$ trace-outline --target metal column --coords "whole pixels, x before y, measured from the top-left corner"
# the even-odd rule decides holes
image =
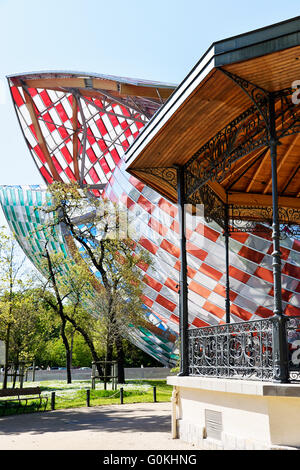
[[[272,317],[273,323],[273,380],[277,382],[285,383],[289,382],[288,357],[288,352],[286,328],[286,319],[283,314],[282,303],[281,265],[280,238],[280,229],[278,207],[277,165],[277,139],[275,121],[275,104],[273,95],[270,93],[269,102],[270,138],[269,143],[271,159],[272,179],[273,227],[272,240],[273,238],[273,249],[272,256],[274,296],[274,316]]]
[[[225,207],[225,227],[223,235],[224,235],[225,239],[225,252],[226,274],[226,286],[225,284],[226,290],[225,307],[226,317],[226,323],[230,323],[230,290],[229,269],[229,241],[230,237],[229,228],[229,223],[228,204],[226,204]]]
[[[185,205],[185,196],[184,173],[183,168],[178,166],[177,168],[177,186],[178,204],[179,222],[180,244],[180,260],[181,264],[180,273],[179,309],[179,319],[180,341],[180,351],[181,355],[180,364],[180,371],[179,376],[185,376],[189,375],[189,358],[188,335],[188,299],[187,276],[186,244],[186,228]]]

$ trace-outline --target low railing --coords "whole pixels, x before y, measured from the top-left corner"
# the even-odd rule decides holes
[[[291,381],[295,380],[300,381],[300,317],[287,317],[286,328],[288,345],[289,355],[289,376]]]
[[[246,322],[233,323],[189,330],[189,375],[196,376],[249,379],[271,381],[276,377],[275,369],[278,361],[275,350],[274,341],[274,326],[277,319],[271,318]],[[292,380],[297,380],[300,376],[300,317],[285,317],[285,332],[287,343],[287,352],[285,365],[288,377]]]

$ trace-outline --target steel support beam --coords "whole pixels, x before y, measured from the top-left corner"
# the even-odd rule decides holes
[[[176,167],[177,173],[177,186],[178,204],[180,244],[180,261],[181,265],[180,270],[180,275],[179,306],[179,319],[180,341],[180,369],[179,376],[189,376],[189,363],[188,330],[188,298],[187,275],[186,237],[186,225],[185,202],[185,195],[184,172],[183,167],[178,166]]]

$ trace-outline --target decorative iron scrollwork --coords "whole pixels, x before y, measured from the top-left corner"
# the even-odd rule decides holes
[[[262,380],[271,380],[273,376],[272,337],[273,326],[269,320],[258,320],[258,321],[235,323],[217,326],[194,329],[189,330],[189,337],[190,375],[247,379],[252,378]]]
[[[261,115],[265,122],[267,128],[269,131],[268,99],[269,97],[269,92],[265,90],[261,87],[255,84],[224,69],[220,67],[217,69],[219,70],[237,84],[248,96],[254,104],[257,110]]]
[[[272,229],[273,215],[273,210],[271,206],[237,206],[229,205],[230,232],[264,232],[271,233]],[[288,237],[300,238],[300,210],[295,208],[289,208],[279,207],[278,211],[280,226],[280,235],[281,239]]]
[[[213,221],[218,223],[222,228],[225,228],[225,205],[217,196],[211,188],[207,185],[206,185],[194,191],[190,196],[187,197],[186,202],[195,206],[198,204],[203,204],[204,208],[204,218],[208,224]],[[188,177],[186,180],[186,184],[188,187]]]
[[[222,181],[225,175],[231,168],[232,164],[240,158],[246,155],[256,149],[267,145],[268,141],[268,136],[265,124],[259,112],[258,113],[253,105],[220,131],[196,152],[190,160],[185,165],[186,174],[189,181],[187,192],[188,197],[199,188],[210,180]]]
[[[203,145],[199,149],[184,166],[189,183],[187,189],[187,196],[190,196],[209,181],[221,182],[230,170],[233,163],[257,149],[269,147],[271,142],[270,125],[271,121],[269,105],[271,98],[275,101],[275,117],[277,140],[285,136],[300,132],[300,106],[294,103],[292,97],[294,92],[292,88],[287,88],[277,92],[271,93],[241,77],[220,68],[219,69],[239,86],[249,97],[254,104],[229,123]]]
[[[136,168],[135,171],[152,175],[161,179],[174,189],[177,191],[177,172],[176,168],[172,167],[149,167],[145,168]]]

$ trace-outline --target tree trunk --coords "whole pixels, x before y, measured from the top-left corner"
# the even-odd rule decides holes
[[[124,360],[124,354],[123,343],[122,339],[118,334],[115,340],[115,343],[117,355],[118,373],[118,383],[120,384],[124,384],[125,382]]]
[[[65,333],[66,320],[66,316],[64,314],[64,308],[57,284],[55,275],[53,269],[51,258],[48,250],[46,245],[45,250],[48,266],[52,286],[54,290],[58,306],[54,308],[58,313],[61,319],[62,324],[61,325],[61,336],[65,347],[66,353],[67,380],[67,384],[72,383],[71,372],[71,352],[69,344],[67,337]]]
[[[3,389],[5,389],[7,388],[8,376],[8,367],[9,351],[10,333],[11,323],[8,323],[7,327],[5,343],[5,355],[4,374],[3,385]]]
[[[96,351],[93,343],[87,332],[79,325],[77,323],[74,319],[68,316],[65,316],[68,320],[80,334],[81,334],[90,350],[93,360],[96,364],[96,369],[97,367],[98,374],[101,380],[103,379],[103,371],[101,366],[99,363],[100,359]]]
[[[66,358],[67,378],[67,382],[68,384],[72,383],[71,370],[71,351],[67,337],[65,333],[65,327],[66,321],[62,319],[61,336],[65,347],[66,353]]]
[[[108,363],[112,361],[113,353],[113,344],[110,335],[108,335],[107,338],[106,353],[106,357],[105,359]],[[105,364],[104,371],[104,375],[105,379],[109,374],[110,376],[111,365],[107,364]]]

